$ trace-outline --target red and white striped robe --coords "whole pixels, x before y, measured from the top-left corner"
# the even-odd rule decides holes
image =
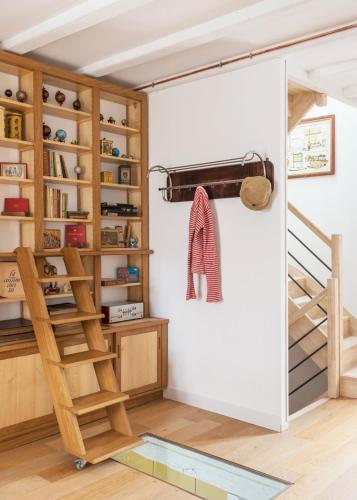
[[[196,299],[196,295],[194,287],[193,273],[197,273],[201,275],[206,275],[207,283],[207,302],[218,302],[222,300],[218,260],[215,241],[214,221],[212,212],[208,202],[208,197],[207,193],[203,187],[198,187],[196,190],[190,215],[189,230],[188,271],[188,278],[186,300]]]

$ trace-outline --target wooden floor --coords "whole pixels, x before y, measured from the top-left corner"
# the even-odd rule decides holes
[[[280,434],[168,400],[151,403],[130,411],[130,417],[136,433],[148,431],[225,458],[295,483],[280,499],[357,500],[357,400],[331,400],[309,413],[291,422],[289,431]],[[193,496],[110,460],[79,472],[75,470],[72,457],[63,452],[60,438],[56,436],[0,454],[0,500],[32,499],[39,500],[70,499],[131,499],[135,500],[154,499],[187,499]],[[104,428],[102,423],[86,429],[87,436]]]

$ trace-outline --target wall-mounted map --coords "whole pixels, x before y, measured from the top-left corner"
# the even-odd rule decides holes
[[[330,115],[304,120],[293,130],[289,136],[288,153],[288,174],[289,178],[313,176],[330,175],[334,174],[335,170],[335,115]]]

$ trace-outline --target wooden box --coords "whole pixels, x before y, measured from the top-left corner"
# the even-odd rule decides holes
[[[24,291],[21,280],[17,264],[16,262],[0,262],[0,296],[7,298],[24,298]]]

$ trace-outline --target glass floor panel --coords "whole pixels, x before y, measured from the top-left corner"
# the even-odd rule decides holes
[[[125,465],[180,488],[201,498],[212,500],[267,500],[275,498],[289,487],[290,483],[278,479],[252,470],[239,465],[161,438],[150,434],[145,434],[141,436],[145,443],[112,458]]]

